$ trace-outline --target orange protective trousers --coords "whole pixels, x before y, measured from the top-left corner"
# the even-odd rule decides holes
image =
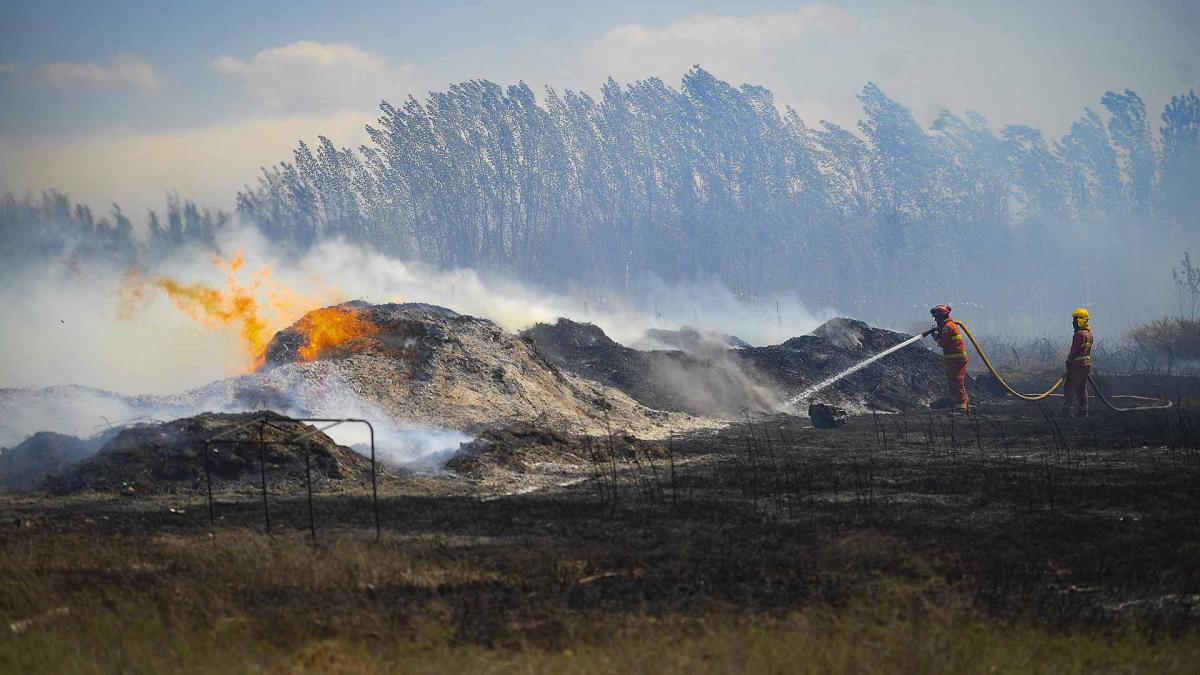
[[[1081,403],[1086,403],[1088,400],[1087,382],[1090,371],[1090,365],[1079,363],[1072,363],[1067,372],[1064,388],[1065,404],[1073,400],[1077,400]]]
[[[968,400],[968,395],[965,386],[965,379],[967,372],[967,358],[958,358],[956,359],[944,359],[944,365],[948,382],[950,397],[961,407],[966,407],[969,405]]]

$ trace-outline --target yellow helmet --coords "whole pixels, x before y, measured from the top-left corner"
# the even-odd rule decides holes
[[[1090,315],[1087,309],[1082,307],[1078,307],[1072,311],[1072,319],[1075,329],[1090,330]]]

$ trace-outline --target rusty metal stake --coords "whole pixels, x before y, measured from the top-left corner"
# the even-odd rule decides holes
[[[307,496],[309,521],[312,542],[315,546],[316,540],[315,525],[312,484],[310,458],[310,451],[307,444],[304,444]]]
[[[263,432],[266,421],[264,416],[263,422],[259,427],[259,438],[258,442],[260,450],[260,469],[262,484],[262,498],[266,531],[268,535],[272,534],[271,528],[269,506],[267,493],[266,470],[265,464],[266,460],[266,445],[263,439]]]
[[[212,442],[206,442],[204,450],[205,456],[204,466],[206,479],[207,491],[208,509],[210,520],[210,529],[215,527],[215,520],[214,503],[212,487],[210,460],[210,455],[212,451]]]
[[[365,420],[360,420],[367,425],[370,433],[371,455],[371,469],[373,506],[374,518],[376,533],[376,542],[380,541],[381,537],[377,484],[376,471],[376,464],[374,430],[372,425]]]

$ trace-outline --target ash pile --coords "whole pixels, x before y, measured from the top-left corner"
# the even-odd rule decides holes
[[[843,371],[861,361],[909,339],[909,335],[871,326],[855,319],[834,318],[821,325],[809,335],[794,337],[779,345],[740,350],[741,355],[793,394]],[[813,400],[836,404],[853,412],[872,410],[899,412],[926,408],[945,395],[946,381],[941,357],[918,342],[894,353],[839,381],[814,395]],[[969,376],[968,387],[973,395],[984,395],[982,388]]]
[[[358,301],[311,312],[291,327],[276,334],[266,349],[265,362],[258,372],[215,383],[183,395],[197,400],[286,399],[289,412],[308,415],[342,415],[349,408],[370,407],[364,414],[406,420],[411,423],[460,430],[476,429],[522,419],[538,419],[542,426],[578,433],[597,433],[611,425],[642,436],[659,437],[674,431],[703,427],[711,422],[684,415],[657,410],[637,402],[621,391],[559,368],[527,341],[488,320],[459,314],[447,308],[417,303],[376,305]],[[323,330],[329,334],[328,345],[319,340]]]
[[[746,410],[768,412],[781,406],[780,390],[769,376],[741,358],[736,339],[715,340],[693,332],[655,331],[651,344],[674,343],[689,347],[690,352],[678,349],[645,351],[624,346],[611,339],[597,326],[561,318],[554,324],[539,323],[521,334],[534,344],[558,367],[618,389],[649,408],[727,419],[733,419]]]
[[[635,462],[645,458],[666,457],[666,450],[662,442],[640,439],[625,433],[614,433],[603,436],[576,435],[543,428],[528,422],[517,423],[484,430],[471,442],[463,444],[458,453],[447,462],[446,468],[457,473],[474,478],[485,478],[504,473],[529,473],[560,470],[565,468],[582,466],[602,461]]]
[[[98,451],[113,434],[103,434],[87,439],[54,432],[43,431],[36,433],[11,448],[0,448],[0,487],[17,490],[33,490],[39,488],[47,476],[60,472]]]
[[[240,414],[204,414],[160,424],[136,424],[116,432],[95,454],[45,476],[42,487],[53,493],[93,492],[131,494],[165,494],[205,489],[205,442],[223,432],[231,432],[230,438],[244,442],[214,445],[207,459],[215,490],[245,490],[261,486],[260,456],[265,455],[265,470],[268,488],[281,493],[303,491],[306,482],[305,455],[307,451],[314,489],[322,491],[362,490],[370,487],[370,460],[308,426],[275,413],[256,412]],[[260,439],[269,443],[297,440],[286,445],[254,443]]]

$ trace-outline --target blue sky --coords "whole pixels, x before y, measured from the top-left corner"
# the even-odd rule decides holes
[[[567,2],[443,3],[291,2],[0,2],[0,190],[31,191],[54,185],[98,206],[116,200],[135,212],[159,204],[169,188],[213,206],[230,208],[236,188],[253,178],[257,167],[287,158],[296,141],[324,133],[340,144],[357,144],[379,98],[395,101],[473,77],[595,91],[606,74],[623,81],[653,75],[675,84],[690,64],[699,63],[726,80],[766,85],[810,123],[825,119],[852,126],[858,114],[854,96],[866,81],[874,81],[928,124],[941,108],[978,110],[997,127],[1010,123],[1031,123],[1056,138],[1108,89],[1132,88],[1146,98],[1154,123],[1169,96],[1200,88],[1200,3],[1184,0],[1141,2],[835,2]]]

